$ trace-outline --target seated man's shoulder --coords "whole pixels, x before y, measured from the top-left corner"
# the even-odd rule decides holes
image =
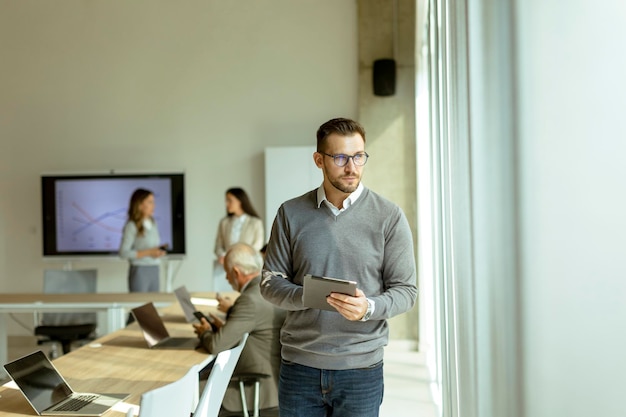
[[[249,297],[249,302],[254,304],[255,313],[257,317],[263,319],[263,318],[267,319],[272,318],[272,322],[276,325],[281,326],[285,319],[286,315],[286,310],[279,308],[261,296],[258,290]]]

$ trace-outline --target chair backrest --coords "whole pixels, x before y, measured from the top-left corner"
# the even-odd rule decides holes
[[[217,417],[227,388],[235,368],[248,337],[248,333],[244,333],[241,342],[234,348],[219,353],[216,358],[199,401],[198,405],[193,415],[195,417]]]
[[[194,410],[197,402],[199,385],[198,380],[199,366],[194,364],[182,378],[163,386],[144,393],[141,397],[138,417],[189,417]],[[130,409],[126,416],[134,415]]]
[[[84,270],[44,270],[44,293],[95,293],[97,281],[97,269],[88,269]],[[76,324],[97,323],[97,313],[46,313],[41,315],[41,325],[61,325]]]

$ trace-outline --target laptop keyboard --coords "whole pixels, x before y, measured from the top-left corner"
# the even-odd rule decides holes
[[[81,409],[92,402],[100,396],[97,395],[81,395],[76,397],[56,408],[54,411],[76,411]]]

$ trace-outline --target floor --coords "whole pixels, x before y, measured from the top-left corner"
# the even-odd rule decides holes
[[[406,416],[429,417],[437,417],[437,410],[432,400],[428,375],[424,363],[423,354],[415,351],[413,343],[402,341],[392,341],[385,350],[384,368],[385,376],[385,394],[379,417],[402,417]],[[42,347],[37,346],[34,338],[26,336],[9,336],[8,355],[10,361]],[[50,349],[44,348],[46,352]]]
[[[428,374],[424,362],[424,356],[414,349],[413,343],[402,341],[391,341],[385,350],[384,364],[385,386],[384,400],[380,412],[380,417],[403,417],[407,416],[426,417],[437,417],[437,410],[432,399]]]

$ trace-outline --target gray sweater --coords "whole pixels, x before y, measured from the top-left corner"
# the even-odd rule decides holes
[[[281,332],[282,356],[285,360],[320,369],[353,369],[371,366],[383,360],[383,348],[388,342],[388,327],[386,319],[409,310],[414,305],[417,295],[415,262],[411,231],[405,216],[399,207],[365,187],[361,196],[344,212],[335,217],[324,203],[318,209],[316,189],[286,202],[280,207],[274,222],[266,254],[261,292],[267,300],[289,311]],[[336,312],[305,308],[302,301],[302,281],[305,274],[319,275],[355,281],[367,297],[375,301],[375,312],[367,322],[349,321]]]
[[[134,222],[128,221],[125,225],[123,231],[122,240],[119,251],[120,257],[128,260],[133,266],[152,265],[160,265],[160,258],[147,257],[137,258],[137,251],[158,247],[161,243],[158,229],[156,222],[152,222],[152,227],[149,229],[145,228],[143,236],[138,235],[138,231]]]

